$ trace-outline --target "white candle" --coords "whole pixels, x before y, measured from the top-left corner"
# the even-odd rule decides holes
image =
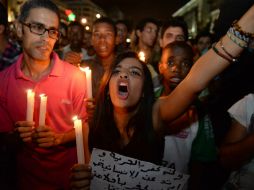
[[[145,53],[142,51],[140,51],[138,55],[139,59],[144,62],[145,62],[146,57],[145,59]]]
[[[39,121],[39,126],[45,126],[46,109],[47,105],[47,96],[46,96],[43,94],[41,94],[40,97],[40,106]]]
[[[34,99],[35,93],[30,89],[28,90],[27,91],[27,105],[26,120],[29,121],[33,121],[34,107]]]
[[[85,164],[84,149],[83,144],[83,140],[82,125],[82,121],[77,118],[77,116],[75,116],[74,118],[73,116],[74,124],[76,139],[76,145],[77,151],[78,163],[81,164]]]
[[[86,76],[86,80],[87,92],[87,98],[92,98],[92,74],[91,76],[92,72],[89,67],[84,68],[80,67],[80,70],[84,72],[85,72]]]

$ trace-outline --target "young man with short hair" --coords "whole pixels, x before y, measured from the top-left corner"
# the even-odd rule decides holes
[[[160,37],[159,41],[160,43],[160,47],[163,48],[170,43],[174,42],[175,41],[187,41],[188,39],[188,30],[186,22],[182,19],[177,17],[178,18],[172,18],[168,20],[163,23],[160,32]]]
[[[146,61],[147,63],[151,62],[152,55],[153,53],[154,47],[156,43],[159,28],[159,24],[157,20],[153,18],[144,18],[138,23],[135,29],[135,36],[132,42],[131,41],[131,46],[132,50],[138,53],[142,50],[145,54]]]
[[[111,19],[107,17],[103,17],[103,18],[98,19],[93,23],[91,43],[96,53],[95,59],[91,59],[83,62],[82,65],[88,66],[92,69],[93,89],[93,93],[94,97],[96,96],[100,83],[101,80],[104,73],[107,69],[113,62],[115,58],[116,35],[117,33],[115,25],[115,24]]]
[[[115,51],[117,30],[116,29],[115,24],[110,18],[106,17],[101,17],[103,18],[98,19],[93,23],[92,34],[92,38],[91,43],[95,51],[96,55],[94,59],[87,60],[83,62],[82,61],[82,66],[89,66],[92,71],[92,90],[93,98],[95,98],[97,95],[102,78],[104,74],[108,69],[114,61],[116,52]],[[88,114],[89,121],[92,119],[94,111],[95,105],[94,99],[88,99],[85,101],[87,102],[86,107]]]
[[[145,60],[144,61],[147,65],[151,74],[153,82],[154,90],[155,95],[160,87],[160,82],[158,74],[155,67],[154,66],[157,61],[157,56],[158,52],[155,50],[155,46],[157,39],[159,27],[159,23],[156,19],[152,18],[143,18],[137,25],[135,31],[135,36],[131,44],[132,50],[139,54],[139,53],[143,51]]]
[[[129,45],[130,44],[126,41],[129,33],[129,25],[127,21],[125,20],[118,20],[115,25],[117,30],[116,45],[117,53],[121,53],[129,50],[130,49]]]
[[[193,187],[196,181],[198,174],[202,175],[203,170],[216,160],[216,150],[212,125],[210,118],[206,111],[197,99],[180,117],[170,124],[170,130],[167,131],[168,136],[165,136],[165,144],[163,161],[165,166],[175,169],[181,173],[192,174],[190,178],[190,186]],[[163,50],[161,61],[159,65],[159,70],[162,77],[162,83],[163,87],[161,90],[161,96],[167,96],[182,82],[189,72],[193,64],[193,57],[194,55],[191,47],[186,42],[180,41],[175,41],[168,44]],[[202,166],[202,170],[195,165]]]
[[[76,66],[78,66],[82,61],[90,59],[91,57],[88,55],[87,50],[82,47],[83,46],[84,30],[84,26],[80,23],[77,21],[73,21],[75,22],[71,22],[68,26],[68,33],[67,33],[69,44],[64,47],[62,51],[62,57],[65,61],[70,63]]]
[[[86,96],[85,76],[79,69],[61,60],[53,50],[54,45],[59,36],[59,12],[57,7],[51,0],[28,0],[23,4],[16,28],[18,37],[22,40],[23,53],[19,57],[16,63],[0,73],[0,124],[0,132],[10,136],[16,133],[19,137],[19,149],[17,153],[17,176],[19,189],[69,189],[69,173],[70,169],[77,161],[77,156],[75,144],[75,135],[72,118],[75,114],[84,122],[87,116],[85,108],[83,104]],[[35,93],[33,121],[26,121],[27,99],[27,90],[30,89]],[[40,94],[45,94],[47,98],[45,125],[39,125],[40,103]]]

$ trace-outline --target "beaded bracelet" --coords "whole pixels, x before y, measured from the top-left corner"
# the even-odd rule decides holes
[[[227,32],[227,35],[230,39],[231,40],[237,45],[242,48],[247,48],[248,46],[248,44],[244,41],[238,38],[229,32]]]
[[[213,45],[212,48],[213,50],[217,55],[231,63],[231,62],[235,62],[220,52],[218,50],[216,47],[217,43]]]
[[[228,31],[228,32],[232,34],[243,41],[245,41],[247,43],[251,42],[250,41],[250,37],[249,37],[245,35],[241,34],[242,33],[237,30],[236,29],[236,28],[231,26]]]
[[[250,38],[254,38],[254,33],[250,33],[242,30],[241,26],[238,25],[237,20],[236,20],[232,23],[232,27],[236,28],[234,29],[238,31],[243,35]]]
[[[237,62],[239,57],[240,56],[236,57],[232,56],[225,48],[223,44],[222,39],[219,40],[221,41],[219,41],[221,49],[231,58],[233,62]]]

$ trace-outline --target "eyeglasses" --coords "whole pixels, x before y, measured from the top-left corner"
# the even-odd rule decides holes
[[[42,24],[36,23],[26,23],[20,22],[25,26],[27,26],[30,30],[30,32],[38,35],[42,35],[47,31],[50,38],[55,39],[57,40],[60,36],[61,33],[56,29],[50,29],[44,28],[46,27]]]

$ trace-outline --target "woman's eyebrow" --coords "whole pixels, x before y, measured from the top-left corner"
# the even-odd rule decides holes
[[[140,70],[142,73],[143,69],[139,68],[141,67],[134,66],[129,67],[132,68]]]

